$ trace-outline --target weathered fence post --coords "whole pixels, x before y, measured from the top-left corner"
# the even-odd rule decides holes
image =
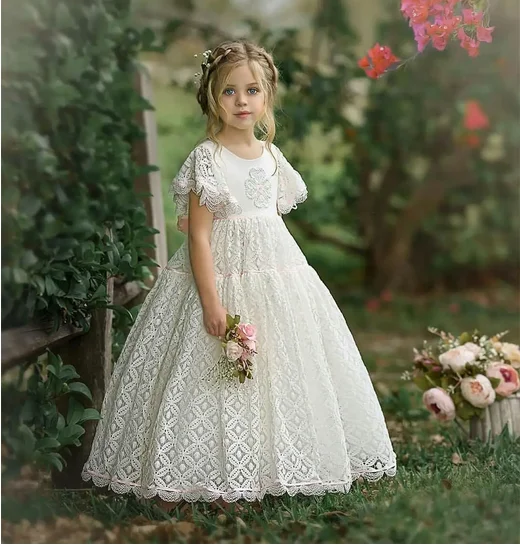
[[[134,187],[136,193],[143,192],[151,193],[152,196],[143,198],[143,202],[147,217],[147,224],[161,231],[152,236],[150,242],[154,243],[156,248],[147,248],[147,253],[149,257],[159,264],[159,267],[149,267],[155,278],[146,280],[145,284],[151,288],[157,278],[161,268],[165,267],[168,261],[164,212],[160,171],[155,171],[144,174],[135,180]],[[158,165],[157,142],[157,128],[154,110],[142,110],[137,113],[137,121],[146,133],[146,139],[134,142],[132,152],[134,161],[139,165]],[[135,71],[134,85],[137,92],[151,103],[153,103],[153,91],[151,79],[144,65],[140,65],[139,69]],[[131,303],[134,305],[143,301],[148,292],[144,291]]]

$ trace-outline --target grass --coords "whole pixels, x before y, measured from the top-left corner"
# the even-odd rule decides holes
[[[75,520],[71,540],[87,526],[90,541],[113,536],[122,542],[155,542],[166,537],[172,542],[291,543],[471,543],[518,542],[520,536],[517,522],[520,505],[519,467],[520,463],[519,445],[504,435],[493,447],[479,443],[470,444],[458,435],[443,429],[440,434],[429,436],[423,434],[416,442],[396,445],[400,463],[398,476],[373,484],[365,482],[356,483],[348,495],[331,494],[320,497],[266,497],[261,503],[243,504],[247,510],[238,516],[222,511],[209,510],[204,503],[194,503],[184,512],[177,510],[172,521],[161,511],[132,497],[118,497],[92,492],[53,492],[3,500],[4,541],[16,538],[16,528],[34,529],[41,540],[43,528],[55,540],[56,516]],[[46,522],[47,528],[39,527],[35,524],[38,520]],[[23,518],[32,521],[32,525],[20,523]],[[10,522],[6,535],[5,520]]]

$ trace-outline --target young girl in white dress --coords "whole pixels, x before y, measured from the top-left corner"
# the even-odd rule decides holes
[[[379,402],[353,337],[335,301],[287,229],[282,218],[308,197],[305,182],[272,142],[275,131],[273,111],[279,73],[266,50],[247,42],[225,42],[206,54],[197,99],[207,119],[207,139],[192,151],[170,186],[176,203],[180,227],[188,233],[187,239],[169,261],[146,298],[125,343],[106,394],[90,457],[84,467],[83,478],[122,494],[131,491],[143,498],[155,497],[165,509],[180,501],[250,501],[262,499],[265,494],[320,495],[329,492],[347,492],[358,476],[372,481],[396,472],[396,460]],[[252,381],[207,381],[208,372],[220,358],[221,338],[226,330],[226,312],[257,328],[257,344]]]

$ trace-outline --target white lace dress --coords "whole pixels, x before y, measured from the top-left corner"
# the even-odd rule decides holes
[[[330,293],[306,259],[278,212],[285,215],[306,199],[308,191],[302,179],[276,147],[254,160],[241,159],[224,148],[217,152],[214,144],[206,140],[190,154],[171,186],[180,217],[188,213],[188,194],[192,189],[215,215],[211,242],[218,293],[226,310],[257,326],[258,338],[253,381],[228,384],[201,379],[220,357],[220,342],[203,327],[201,303],[191,270],[186,240],[171,258],[145,300],[126,341],[107,390],[90,457],[84,467],[83,478],[122,494],[131,491],[142,497],[158,496],[168,501],[261,499],[265,494],[302,493],[308,495],[347,491],[359,475],[371,481],[396,472],[396,461],[383,415],[369,376],[347,324]]]

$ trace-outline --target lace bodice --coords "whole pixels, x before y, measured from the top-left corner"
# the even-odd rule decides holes
[[[219,148],[212,141],[206,140],[192,151],[171,183],[170,192],[176,203],[178,217],[186,217],[189,212],[189,192],[193,191],[199,196],[200,204],[205,206],[214,213],[214,219],[220,219],[263,215],[286,214],[307,198],[307,188],[300,174],[293,168],[279,149],[273,144],[270,149],[264,144],[262,156],[255,159],[242,159],[223,146]]]

